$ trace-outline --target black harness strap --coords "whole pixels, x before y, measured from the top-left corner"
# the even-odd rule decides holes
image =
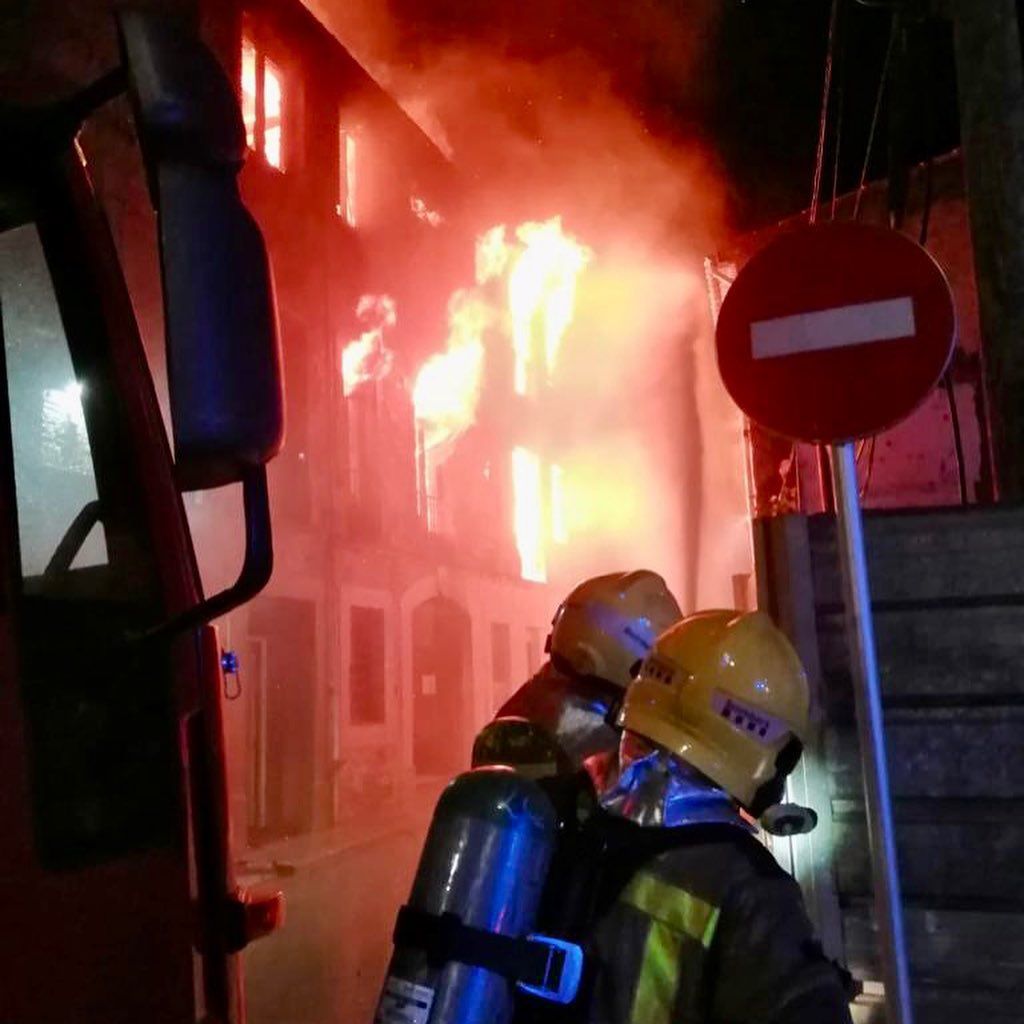
[[[393,936],[395,946],[413,947],[424,951],[431,967],[438,969],[448,962],[457,962],[491,971],[513,981],[539,988],[558,988],[565,962],[565,953],[560,949],[519,937],[500,934],[465,924],[452,911],[438,915],[406,905],[399,909]]]

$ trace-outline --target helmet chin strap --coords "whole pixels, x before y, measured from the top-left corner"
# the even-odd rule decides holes
[[[782,800],[785,793],[785,781],[795,768],[802,754],[803,745],[797,737],[791,736],[789,740],[777,754],[775,764],[776,771],[772,778],[763,783],[756,792],[749,810],[752,815],[759,818],[768,808]]]

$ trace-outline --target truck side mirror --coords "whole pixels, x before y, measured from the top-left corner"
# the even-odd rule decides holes
[[[246,152],[245,130],[232,85],[215,58],[187,28],[166,15],[149,10],[126,9],[117,14],[123,62],[152,201],[158,216],[171,414],[179,485],[185,490],[199,490],[247,480],[282,448],[284,429],[284,404],[276,307],[271,270],[262,234],[240,197],[237,180]]]

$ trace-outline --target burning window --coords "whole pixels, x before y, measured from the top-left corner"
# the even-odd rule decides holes
[[[284,131],[285,77],[280,67],[268,58],[249,37],[243,36],[241,54],[241,103],[248,147],[262,154],[269,165],[279,170],[284,170]]]
[[[543,521],[544,506],[541,462],[537,454],[523,447],[516,447],[512,453],[512,471],[514,506],[514,529],[523,580],[546,583],[546,566]]]
[[[264,117],[263,136],[263,151],[268,163],[278,169],[283,169],[282,126],[282,116],[283,92],[281,71],[270,60],[265,60],[263,79],[263,113]]]
[[[257,55],[255,47],[248,39],[243,38],[241,57],[241,102],[243,118],[246,131],[247,144],[251,150],[256,148],[257,71]]]
[[[357,135],[350,129],[340,123],[338,134],[338,201],[336,207],[337,214],[343,218],[349,227],[355,228],[357,224],[357,178],[358,148]]]

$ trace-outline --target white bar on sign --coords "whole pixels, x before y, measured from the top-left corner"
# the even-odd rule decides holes
[[[913,299],[908,297],[856,304],[755,322],[751,324],[752,359],[759,360],[905,338],[915,334]]]

